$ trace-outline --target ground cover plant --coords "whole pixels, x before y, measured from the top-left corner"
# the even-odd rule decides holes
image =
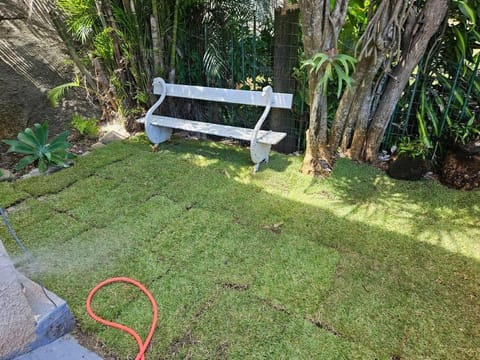
[[[46,286],[68,301],[82,334],[100,341],[111,358],[130,359],[135,355],[135,342],[127,335],[101,326],[90,320],[83,305],[91,287],[108,277],[128,276],[143,282],[153,293],[160,307],[160,322],[146,358],[250,359],[261,358],[284,359],[471,359],[480,357],[480,193],[450,190],[433,181],[408,182],[392,180],[376,169],[340,159],[328,179],[316,179],[299,174],[302,158],[273,154],[269,165],[253,176],[247,150],[218,143],[175,140],[153,152],[143,138],[109,145],[77,160],[72,168],[46,176],[0,184],[0,206],[7,209],[12,225],[36,258]],[[132,326],[145,336],[150,320],[149,302],[137,291],[118,284],[99,292],[93,304],[100,316]],[[4,227],[0,227],[0,237],[21,269],[24,261]]]

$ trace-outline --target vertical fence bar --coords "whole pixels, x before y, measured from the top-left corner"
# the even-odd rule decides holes
[[[204,28],[204,57],[206,53],[208,48],[208,33],[207,24],[205,21]],[[206,80],[208,86],[210,83],[209,77],[208,74],[204,74],[206,75]],[[202,66],[203,68],[203,65]]]
[[[241,48],[241,58],[242,76],[242,80],[244,81],[246,76],[245,65],[245,52],[244,43],[242,39],[240,44]]]
[[[231,50],[231,87],[233,87],[235,83],[235,47],[234,40],[234,36],[232,33]]]
[[[468,100],[472,91],[475,78],[476,78],[476,74],[479,68],[480,62],[480,53],[477,57],[473,71],[471,76],[469,80],[469,84],[467,90],[467,92],[465,96],[465,100],[461,110],[461,112],[459,116],[459,121],[461,121],[468,105]]]
[[[448,100],[445,108],[443,112],[443,115],[440,126],[439,134],[442,134],[451,104],[452,103],[455,92],[460,74],[461,67],[462,69],[465,58],[464,60],[464,56],[463,54],[458,64],[457,69],[455,76],[454,81],[452,85]],[[436,155],[440,142],[441,141],[437,140],[432,156],[432,160],[434,160],[436,156]]]
[[[252,49],[253,51],[253,60],[252,64],[253,68],[252,70],[253,76],[253,86],[255,91],[256,89],[256,60],[257,56],[256,51],[256,29],[257,25],[256,14],[256,5],[253,20],[253,39],[252,37],[253,45]]]
[[[440,127],[440,129],[439,133],[441,134],[445,125],[445,124],[455,92],[460,74],[461,70],[463,67],[464,59],[464,58],[463,54],[458,65],[453,84],[452,85],[451,90],[443,115]]]
[[[410,121],[411,112],[413,104],[417,91],[418,83],[420,82],[421,70],[423,66],[424,59],[423,56],[420,62],[417,67],[417,73],[415,77],[415,80],[413,90],[410,99],[409,104],[406,115],[404,119],[405,121],[405,125],[403,129],[402,130],[403,137],[406,133],[407,128]]]

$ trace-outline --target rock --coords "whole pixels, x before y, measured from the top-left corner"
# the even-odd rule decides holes
[[[77,113],[88,118],[101,116],[98,107],[85,98],[85,92],[79,88],[68,91],[55,109],[51,106],[47,97],[47,91],[55,87],[72,81],[75,77],[75,69],[71,64],[64,45],[50,20],[49,11],[55,7],[54,1],[1,0],[0,6],[0,23],[0,34],[3,57],[0,61],[0,139],[13,139],[22,131],[36,123],[48,122],[50,135],[54,135],[63,131],[70,123],[72,114]],[[0,150],[0,158],[7,149],[1,143]]]
[[[48,169],[44,172],[43,173],[37,168],[32,169],[30,172],[22,176],[22,179],[39,176],[46,175],[56,172],[69,167],[69,166],[73,165],[73,162],[67,162],[68,166],[53,165],[48,167]]]
[[[5,181],[11,181],[15,179],[15,177],[13,173],[8,170],[0,168],[0,182]]]
[[[109,130],[100,140],[100,142],[103,144],[108,144],[112,142],[125,140],[126,139],[128,138],[128,135],[123,133],[118,132],[115,130]]]
[[[105,146],[105,144],[101,142],[98,142],[91,145],[92,150],[93,149],[97,149]]]
[[[34,168],[29,172],[23,175],[22,178],[22,179],[31,178],[29,177],[34,177],[42,175],[38,168]]]

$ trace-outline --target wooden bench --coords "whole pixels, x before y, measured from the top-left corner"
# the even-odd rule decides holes
[[[250,150],[251,158],[254,164],[254,172],[258,171],[259,165],[262,161],[268,162],[271,146],[277,144],[285,137],[287,133],[260,130],[268,115],[271,108],[291,109],[293,94],[275,93],[269,85],[261,91],[238,90],[186,85],[168,84],[161,78],[155,78],[153,82],[154,94],[160,95],[159,100],[150,108],[145,116],[137,121],[145,124],[145,131],[150,141],[156,145],[169,139],[173,128],[191,132],[198,132],[228,138],[250,141]],[[153,114],[167,96],[227,103],[266,107],[253,129],[183,119],[157,115]]]

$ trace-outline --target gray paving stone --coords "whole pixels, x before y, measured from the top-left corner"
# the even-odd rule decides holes
[[[103,360],[98,355],[83,347],[79,344],[73,336],[69,335],[66,335],[51,343],[38,348],[31,352],[15,358],[15,360]]]

